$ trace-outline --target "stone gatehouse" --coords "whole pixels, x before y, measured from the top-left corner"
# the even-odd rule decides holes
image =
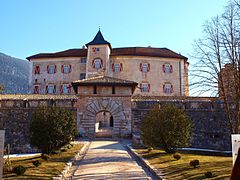
[[[132,112],[131,101],[132,95],[137,85],[138,84],[132,81],[123,80],[111,77],[103,76],[97,76],[99,77],[90,78],[73,82],[72,84],[77,95],[78,99],[76,106],[78,110],[77,115],[77,123],[78,129],[82,136],[87,137],[131,137],[132,129],[132,115],[131,117]]]

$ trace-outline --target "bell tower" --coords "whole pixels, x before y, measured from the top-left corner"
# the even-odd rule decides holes
[[[87,55],[86,75],[86,78],[100,76],[106,76],[109,74],[110,68],[110,64],[109,59],[111,51],[111,44],[107,41],[104,38],[100,30],[100,28],[98,32],[92,41],[86,44],[88,50]]]

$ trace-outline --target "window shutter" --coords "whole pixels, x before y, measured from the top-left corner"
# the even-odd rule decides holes
[[[140,65],[139,70],[142,71],[142,63],[140,63]]]
[[[163,64],[162,67],[164,74],[165,72],[165,64]]]
[[[103,67],[103,63],[102,59],[100,59],[101,63],[100,67],[102,68]]]
[[[72,70],[72,67],[70,63],[69,66],[69,74]]]
[[[34,74],[40,74],[40,66],[35,66]]]
[[[115,72],[114,63],[112,63],[112,71]]]
[[[142,93],[142,83],[140,83],[140,90]]]
[[[165,85],[164,83],[163,88],[163,92],[166,92]]]
[[[69,85],[68,88],[68,93],[72,92],[71,91],[71,85]]]
[[[62,65],[61,68],[61,72],[64,73],[64,65]]]
[[[173,71],[173,67],[174,66],[170,65],[170,73],[174,72]]]
[[[150,84],[148,84],[148,93],[150,90]]]
[[[58,72],[57,71],[57,66],[55,64],[54,69],[54,73]]]
[[[147,70],[149,73],[150,69],[150,64],[148,62],[148,68]]]
[[[95,61],[93,59],[92,63],[92,67],[95,68]]]
[[[171,91],[169,92],[173,93],[173,85],[171,85]]]
[[[123,71],[123,65],[124,64],[120,63],[120,71]]]
[[[48,94],[48,87],[47,85],[45,90],[46,94]]]
[[[49,65],[47,65],[47,73],[49,73]]]
[[[60,92],[62,95],[63,91],[63,85],[60,85]]]

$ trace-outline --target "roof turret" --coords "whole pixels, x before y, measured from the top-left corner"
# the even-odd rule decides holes
[[[107,41],[105,40],[100,30],[100,28],[98,32],[92,41],[86,44],[87,48],[89,44],[90,45],[100,45],[105,44],[109,45],[110,49],[111,48],[111,44]]]

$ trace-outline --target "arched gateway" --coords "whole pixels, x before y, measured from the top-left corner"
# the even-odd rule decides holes
[[[72,83],[73,87],[79,98],[77,104],[78,114],[77,118],[77,122],[78,130],[81,135],[85,137],[95,137],[102,132],[111,133],[110,135],[113,137],[124,137],[131,136],[132,131],[131,114],[131,98],[134,91],[137,85],[137,83],[130,81],[104,76],[97,76],[99,77],[90,78],[83,80],[76,81]]]

